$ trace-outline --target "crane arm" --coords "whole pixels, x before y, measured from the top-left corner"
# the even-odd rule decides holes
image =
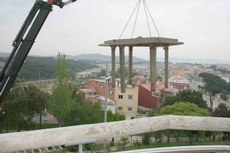
[[[59,6],[61,8],[66,5],[72,2],[74,2],[77,0],[70,0],[66,2],[64,2],[61,0],[49,0],[45,2],[41,0],[36,0],[21,28],[12,44],[13,48],[13,49],[4,66],[0,74],[0,104],[4,100],[13,85],[14,82],[28,54],[34,43],[37,36],[45,21],[49,14],[52,10],[52,6],[55,5]]]

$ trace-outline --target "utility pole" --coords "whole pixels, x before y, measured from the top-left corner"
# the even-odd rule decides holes
[[[105,94],[104,109],[104,123],[108,122],[107,121],[107,106],[108,92],[108,83],[110,78],[108,74],[108,62],[106,62],[106,68],[105,83]],[[106,139],[104,139],[103,153],[106,153]]]

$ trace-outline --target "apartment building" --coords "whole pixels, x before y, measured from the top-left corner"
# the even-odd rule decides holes
[[[157,95],[152,94],[150,87],[150,84],[141,84],[140,86],[139,84],[138,93],[138,109],[143,111],[154,110],[158,110],[160,107],[160,97]]]
[[[89,89],[96,90],[98,93],[98,95],[106,97],[105,96],[105,81],[103,80],[92,79],[88,80],[86,84],[86,88]],[[108,98],[112,100],[116,100],[114,98],[114,88],[113,88],[111,83],[108,83]]]
[[[172,88],[180,90],[185,90],[190,88],[190,85],[188,80],[183,77],[176,75],[177,76],[173,76],[169,78],[169,83]]]
[[[116,108],[117,112],[122,113],[126,116],[126,119],[132,119],[136,118],[137,114],[138,114],[137,110],[138,104],[138,87],[136,86],[128,86],[126,87],[126,91],[125,93],[121,93],[121,89],[119,86],[115,88],[115,94]]]
[[[107,110],[107,111],[110,110],[114,113],[116,112],[116,108],[115,101],[114,101],[110,99],[108,97],[106,101],[105,98],[105,97],[99,95],[97,91],[93,89],[79,89],[78,94],[82,95],[82,98],[83,96],[85,102],[92,102],[99,103],[104,111],[105,107],[106,104]]]

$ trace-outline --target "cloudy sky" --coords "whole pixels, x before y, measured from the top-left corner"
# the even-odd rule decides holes
[[[51,56],[56,56],[59,51],[68,55],[73,55],[95,53],[110,55],[110,48],[104,47],[99,47],[98,44],[103,43],[105,40],[118,39],[138,1],[139,0],[79,0],[76,2],[68,5],[62,9],[55,6],[44,25],[36,40],[36,42],[30,52],[30,55]],[[184,45],[170,47],[170,56],[182,58],[209,59],[230,60],[230,0],[145,0],[156,24],[161,37],[175,38],[185,43]],[[35,0],[0,0],[0,52],[11,52],[12,48],[12,43],[32,6]],[[144,12],[144,8],[142,4],[137,18],[137,22],[133,38],[140,36],[145,37],[150,37]],[[148,48],[134,48],[134,56],[148,59],[149,55]],[[135,13],[121,38],[131,38],[134,23],[136,14]],[[152,23],[150,22],[152,36],[157,36],[156,32]],[[158,52],[159,57],[163,57],[163,50],[159,47]]]

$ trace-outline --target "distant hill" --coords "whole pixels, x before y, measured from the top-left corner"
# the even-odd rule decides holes
[[[83,60],[95,63],[98,63],[111,62],[111,56],[104,55],[100,54],[79,54],[81,55],[73,56],[68,55],[67,57],[68,59],[77,60]],[[133,57],[133,61],[134,63],[137,62],[145,62],[148,60],[141,59],[143,58]],[[116,56],[116,62],[119,62],[119,56]],[[128,61],[128,56],[125,56],[125,61]]]
[[[9,56],[9,53],[6,53],[0,52],[0,57],[5,58]]]
[[[199,59],[185,58],[169,57],[169,61],[173,63],[186,63],[203,64],[230,64],[230,61],[219,60],[213,59]],[[73,56],[67,56],[68,59],[77,60],[83,60],[88,61],[94,63],[102,63],[107,62],[105,61],[111,62],[111,56],[104,55],[100,54],[79,54],[81,55]],[[150,60],[141,59],[143,58],[133,57],[133,62],[136,63],[143,62],[147,62]],[[157,60],[160,62],[164,62],[164,58],[158,58]],[[116,56],[116,61],[118,64],[119,60],[119,56]],[[128,62],[128,56],[126,56],[125,59],[126,62]]]
[[[76,60],[80,60],[95,61],[102,62],[106,61],[110,61],[110,59],[111,57],[106,55],[98,54],[79,54],[81,55],[73,56],[69,56],[68,54],[67,58],[69,59]]]
[[[70,55],[66,55],[66,58],[70,60],[86,62],[87,63],[96,63],[94,64],[101,63],[105,63],[106,61],[111,62],[111,56],[104,55],[100,54],[79,54],[81,55],[74,56]],[[169,62],[176,63],[185,63],[202,64],[230,64],[230,60],[228,61],[212,59],[201,59],[185,58],[169,57]],[[141,58],[135,57],[133,57],[133,61],[134,63],[143,62],[147,62],[149,61]],[[0,52],[0,57],[5,58],[9,56],[9,53],[6,53]],[[164,62],[164,58],[158,58],[157,60],[160,62]],[[119,58],[117,55],[116,57],[116,61],[118,64],[119,60]],[[128,57],[127,55],[125,60],[126,62],[128,61]],[[35,56],[34,54],[34,57],[42,57],[40,56]],[[53,56],[53,58],[56,58],[56,56]]]
[[[19,77],[24,80],[31,80],[46,79],[50,79],[55,77],[56,75],[56,59],[53,57],[42,57],[28,56],[21,69],[19,73]],[[97,68],[99,66],[92,64],[91,64],[85,61],[81,61],[67,60],[69,69],[72,76],[77,72],[79,72],[83,71],[87,69]],[[0,62],[4,62],[8,59],[0,57]]]
[[[186,63],[201,64],[230,64],[230,60],[228,61],[223,60],[211,59],[199,59],[185,58],[169,57],[169,62],[176,63]],[[164,60],[163,58],[159,58],[158,60],[163,62]]]

